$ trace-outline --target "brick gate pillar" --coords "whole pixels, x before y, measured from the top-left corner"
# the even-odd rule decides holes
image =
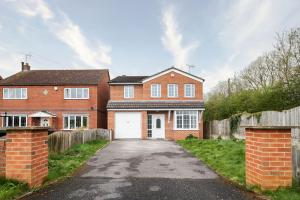
[[[48,175],[48,130],[45,128],[11,128],[7,130],[6,145],[6,179],[13,179],[25,182],[31,187],[39,186],[44,182]]]
[[[246,183],[249,185],[256,185],[260,186],[264,190],[274,190],[280,187],[287,187],[292,185],[292,164],[291,141],[291,128],[254,127],[245,129],[246,137]]]

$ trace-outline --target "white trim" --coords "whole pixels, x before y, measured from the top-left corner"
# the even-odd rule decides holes
[[[78,129],[83,128],[83,117],[87,117],[87,126],[83,129],[89,129],[89,123],[90,119],[89,118],[89,114],[75,113],[67,113],[69,114],[65,114],[61,115],[63,116],[63,130],[74,130]],[[74,129],[71,129],[70,126],[70,116],[74,116],[75,118],[75,122],[74,127],[75,125]],[[76,127],[76,116],[80,116],[81,118],[81,127],[77,128]],[[68,126],[66,129],[65,126],[65,117],[68,117]]]
[[[169,83],[171,84],[167,84],[167,94],[168,98],[177,98],[178,96],[178,84],[174,83]],[[169,91],[170,93],[170,88],[168,87],[173,86],[174,89],[173,93],[174,91],[174,96],[170,96]]]
[[[123,83],[109,83],[109,85],[141,85],[144,83],[125,83],[121,82]]]
[[[123,89],[124,94],[124,96],[123,94],[124,99],[130,99],[134,98],[134,86],[132,85],[124,85],[124,91]],[[129,91],[132,91],[132,96],[126,96],[127,92],[126,94],[126,88],[130,88],[133,89]]]
[[[196,87],[195,84],[193,84],[187,83],[189,84],[184,84],[184,97],[187,98],[195,98],[196,91]],[[187,96],[186,93],[187,90],[186,89],[187,86],[191,86],[191,90],[192,88],[194,89],[192,90],[191,91],[191,96]]]
[[[161,84],[157,83],[153,83],[155,84],[151,84],[151,89],[150,94],[151,98],[161,98]],[[155,85],[156,86],[160,86],[157,88],[159,88],[158,92],[159,90],[159,95],[157,96],[153,96],[152,89],[153,91],[153,87]]]
[[[64,88],[64,99],[67,100],[76,100],[89,99],[90,97],[89,88],[83,87],[77,88],[73,87],[75,88]],[[76,98],[72,98],[71,95],[71,90],[70,93],[70,97],[66,97],[66,91],[67,89],[72,90],[70,89],[75,89],[76,93]],[[89,96],[80,98],[77,97],[77,91],[78,89],[82,89],[82,96],[84,93],[84,89],[87,89],[87,95]]]
[[[157,74],[154,76],[152,76],[143,80],[142,83],[144,83],[154,79],[158,77],[166,74],[173,71],[174,72],[178,73],[185,76],[197,81],[201,82],[202,83],[204,82],[203,79],[199,78],[193,76],[188,74],[188,73],[177,70],[177,69],[172,68],[170,69]]]
[[[24,100],[28,99],[28,93],[27,95],[28,91],[27,88],[26,88],[11,87],[7,88],[3,88],[3,92],[2,90],[3,94],[3,99],[8,100]],[[20,89],[21,98],[16,98],[18,97],[12,98],[10,98],[10,90],[17,90],[15,89]],[[5,93],[4,91],[7,90],[8,90],[8,97],[5,97]],[[23,90],[27,91],[25,92],[25,96],[26,97],[22,98],[23,94]]]
[[[199,111],[197,111],[196,116],[196,128],[183,128],[184,124],[183,114],[182,117],[182,128],[177,128],[177,116],[176,112],[174,112],[173,117],[173,130],[179,130],[177,131],[184,130],[199,130]],[[190,116],[192,115],[189,115],[190,124],[191,126],[191,118]],[[189,110],[192,111],[196,111],[194,110]],[[188,111],[187,109],[186,111]]]
[[[28,115],[26,114],[16,114],[12,113],[14,114],[7,114],[6,116],[6,122],[5,120],[3,117],[2,120],[2,127],[6,128],[9,127],[27,127],[28,125]],[[13,126],[7,126],[8,121],[7,121],[7,117],[13,117],[12,120],[12,124]],[[14,126],[14,121],[14,117],[19,117],[19,122],[19,126]],[[25,126],[20,126],[21,124],[21,119],[20,119],[21,117],[25,117],[26,118],[26,122]],[[4,124],[5,122],[7,123],[5,124]]]

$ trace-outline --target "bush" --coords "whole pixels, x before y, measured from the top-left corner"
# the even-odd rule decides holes
[[[199,139],[192,134],[190,134],[184,139]]]

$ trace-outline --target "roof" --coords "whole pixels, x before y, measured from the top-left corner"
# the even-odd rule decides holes
[[[151,109],[204,109],[204,102],[202,101],[197,101],[193,100],[187,101],[170,101],[166,100],[162,101],[135,101],[111,101],[113,100],[109,101],[107,105],[107,109],[113,109],[117,110],[128,109],[146,109],[144,110]]]
[[[27,86],[52,85],[50,86],[57,85],[97,85],[102,78],[109,72],[106,68],[101,70],[38,70],[22,71],[0,81],[0,85],[5,86]]]
[[[173,70],[179,73],[190,77],[191,78],[202,81],[203,83],[204,79],[203,78],[196,76],[192,74],[179,69],[174,67],[170,67],[158,73],[157,73],[150,76],[127,76],[125,75],[119,76],[113,79],[108,83],[113,84],[141,84],[147,81],[169,72]]]
[[[129,76],[121,75],[123,76],[119,76],[111,80],[109,83],[142,83],[143,80],[149,76]]]

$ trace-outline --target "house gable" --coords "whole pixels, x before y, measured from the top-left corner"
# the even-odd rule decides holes
[[[190,78],[197,81],[202,82],[200,83],[204,82],[204,79],[193,75],[184,71],[181,70],[174,67],[170,67],[172,68],[169,68],[163,71],[153,75],[147,78],[146,78],[141,82],[144,83],[145,83],[152,80],[164,75],[172,72],[177,73]]]

